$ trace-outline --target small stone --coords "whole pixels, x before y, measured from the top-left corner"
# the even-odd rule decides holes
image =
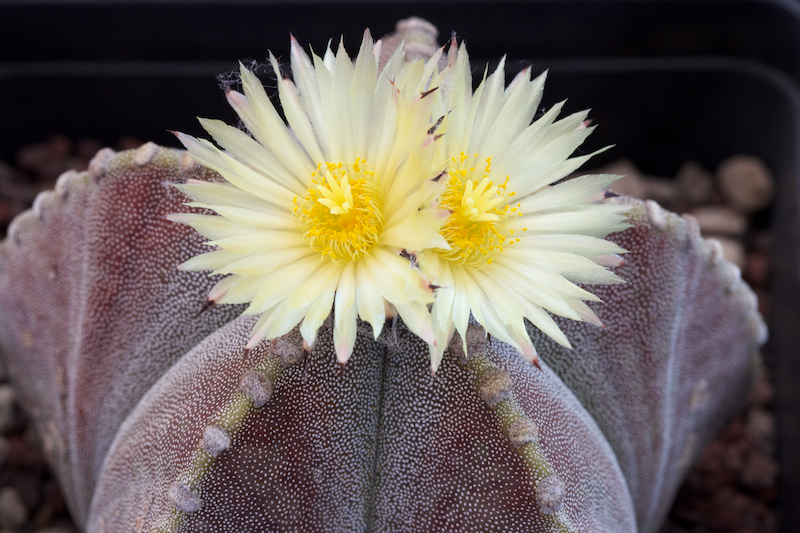
[[[761,407],[766,407],[772,404],[775,395],[773,387],[765,370],[762,370],[752,387],[749,394],[748,403],[754,406]]]
[[[21,525],[27,520],[29,511],[16,489],[12,487],[5,487],[0,490],[0,526],[10,528],[15,528]]]
[[[774,192],[774,179],[766,165],[758,158],[747,156],[735,156],[722,162],[717,170],[717,175],[721,192],[730,206],[744,214],[752,214],[768,206],[772,199]]]
[[[596,172],[600,173],[620,175],[624,176],[610,186],[610,190],[622,195],[634,197],[634,198],[645,199],[647,187],[643,181],[644,178],[638,168],[629,159],[620,159],[604,167]]]
[[[564,500],[565,486],[564,482],[556,475],[550,475],[536,484],[535,491],[535,500],[542,514],[551,514],[561,508]]]
[[[0,387],[0,433],[5,433],[14,427],[16,422],[15,403],[16,395],[11,385],[7,384],[2,384]]]
[[[538,426],[533,420],[525,418],[521,418],[512,423],[508,430],[510,443],[516,448],[520,448],[526,445],[538,442],[539,434]]]
[[[129,136],[123,136],[118,139],[116,146],[118,150],[122,151],[132,149],[136,149],[143,145],[143,141],[135,137]]]
[[[770,488],[775,484],[779,471],[778,464],[769,456],[759,453],[753,453],[748,460],[741,474],[741,482],[746,487],[755,490],[762,490]]]
[[[771,455],[775,449],[776,424],[774,415],[768,410],[760,408],[751,408],[745,419],[745,431],[755,450],[766,455]]]
[[[748,255],[744,272],[744,277],[751,286],[760,287],[767,287],[768,285],[772,268],[770,255],[761,251],[756,251]]]
[[[680,197],[687,203],[693,205],[703,204],[709,202],[714,192],[713,178],[710,172],[697,163],[690,161],[683,164],[676,174],[675,180]]]
[[[513,393],[513,382],[510,375],[504,371],[488,371],[480,378],[479,385],[479,389],[482,399],[491,407],[498,403],[510,397]]]
[[[747,220],[741,214],[730,208],[722,206],[706,206],[695,208],[691,213],[697,220],[701,231],[705,234],[718,234],[730,236],[739,237],[743,235],[747,228]]]
[[[91,160],[97,152],[98,152],[103,148],[103,144],[99,141],[95,139],[84,138],[79,140],[76,144],[76,152],[79,157],[87,161]]]
[[[677,186],[673,180],[649,176],[645,176],[642,180],[645,198],[653,200],[664,205],[672,205],[677,199],[679,195]]]

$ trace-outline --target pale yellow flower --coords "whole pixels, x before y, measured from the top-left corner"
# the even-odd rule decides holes
[[[244,95],[230,90],[226,96],[250,134],[215,120],[201,120],[203,126],[220,146],[182,134],[177,135],[196,161],[220,173],[227,183],[210,183],[193,180],[177,187],[196,201],[187,205],[213,210],[217,215],[173,214],[169,219],[192,226],[217,249],[183,263],[185,270],[208,270],[225,276],[208,295],[213,303],[249,303],[246,314],[260,315],[248,347],[286,333],[301,322],[300,330],[306,343],[313,344],[318,329],[334,308],[334,341],[338,362],[345,363],[354,348],[357,316],[370,324],[376,339],[386,320],[387,309],[396,311],[414,333],[432,344],[435,338],[427,305],[433,301],[434,291],[401,251],[450,247],[438,231],[449,214],[429,203],[442,184],[435,180],[442,170],[434,168],[435,144],[430,122],[434,99],[428,91],[430,80],[439,76],[436,62],[404,64],[402,46],[380,73],[368,31],[354,63],[340,44],[337,54],[328,49],[323,58],[307,55],[292,39],[291,64],[293,80],[278,80],[279,99],[288,125],[281,119],[257,78],[245,68],[240,69]],[[280,72],[274,57],[270,56],[275,73]]]
[[[436,144],[435,167],[446,167],[446,189],[437,196],[439,206],[452,212],[441,230],[451,247],[429,249],[420,254],[419,263],[439,287],[432,313],[437,343],[431,346],[432,367],[435,371],[455,330],[464,338],[471,314],[490,334],[518,349],[526,359],[536,364],[538,356],[525,328],[524,318],[562,345],[570,344],[549,313],[601,325],[600,320],[584,302],[599,299],[576,284],[616,283],[622,281],[604,267],[621,263],[622,248],[601,238],[627,227],[624,221],[627,207],[603,203],[604,191],[618,176],[598,175],[586,176],[552,185],[579,168],[592,154],[569,158],[593,129],[584,125],[587,112],[576,113],[556,121],[562,105],[558,104],[534,121],[542,94],[545,76],[531,80],[528,68],[505,87],[503,62],[473,93],[468,56],[463,45],[457,52],[453,45],[448,56],[447,75],[436,98],[433,116],[445,116],[436,132],[444,135]]]

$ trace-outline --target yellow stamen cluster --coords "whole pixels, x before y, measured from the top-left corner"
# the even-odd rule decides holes
[[[302,197],[295,197],[294,214],[299,217],[299,224],[304,233],[304,239],[313,248],[336,263],[344,263],[370,253],[372,247],[378,243],[384,222],[378,188],[374,182],[374,172],[370,171],[364,159],[357,158],[354,164],[332,163],[319,164],[317,172],[312,173],[313,186]]]
[[[441,257],[457,263],[468,265],[479,269],[491,264],[493,255],[503,252],[505,247],[519,241],[519,239],[508,238],[503,229],[510,217],[520,215],[516,208],[507,203],[507,199],[517,193],[507,191],[508,175],[502,184],[496,186],[488,179],[491,172],[491,156],[484,161],[486,165],[482,172],[476,171],[477,153],[470,157],[462,152],[459,158],[451,158],[454,164],[452,169],[448,170],[449,178],[448,186],[440,199],[440,207],[453,212],[440,231],[451,246],[451,250],[439,250]]]

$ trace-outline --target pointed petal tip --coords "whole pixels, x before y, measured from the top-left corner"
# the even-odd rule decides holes
[[[352,348],[347,347],[346,345],[341,344],[335,347],[337,363],[343,366],[347,363],[350,357],[352,352]]]
[[[201,307],[199,311],[195,314],[194,318],[196,319],[197,318],[204,313],[217,305],[216,301],[210,300],[206,300]]]

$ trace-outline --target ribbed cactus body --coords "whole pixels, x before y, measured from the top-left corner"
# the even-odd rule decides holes
[[[192,232],[163,219],[163,215],[180,208],[184,198],[165,187],[163,183],[185,178],[180,169],[181,153],[146,144],[137,151],[117,153],[104,149],[94,158],[88,172],[63,174],[54,191],[41,193],[32,209],[15,219],[0,249],[0,346],[23,405],[30,412],[43,441],[48,458],[55,469],[77,524],[84,522],[106,452],[120,425],[142,396],[177,359],[215,329],[238,314],[237,309],[223,308],[194,318],[213,282],[203,276],[187,277],[174,267],[203,248]],[[184,169],[191,175],[209,175],[184,161]]]
[[[109,454],[93,504],[89,531],[105,531],[144,519],[143,510],[156,531],[233,531],[247,523],[256,531],[635,531],[631,499],[614,455],[596,425],[569,390],[548,368],[543,372],[522,361],[513,349],[494,341],[464,367],[451,355],[435,377],[426,362],[427,344],[402,329],[375,342],[367,335],[360,336],[355,358],[343,368],[336,364],[330,331],[324,331],[308,359],[285,370],[276,381],[274,396],[261,409],[248,402],[247,413],[238,424],[223,414],[238,401],[237,391],[243,372],[274,356],[265,345],[252,352],[244,352],[252,320],[239,318],[208,338],[173,367],[150,391],[121,429]],[[502,419],[515,407],[538,425],[538,442],[522,452],[514,449],[502,428]],[[509,377],[510,393],[488,408],[476,389],[485,364]],[[212,461],[198,445],[210,423],[235,428],[231,446]],[[193,508],[171,496],[176,482],[196,496]],[[546,490],[554,483],[563,485],[562,490]]]
[[[185,198],[163,183],[187,178],[214,179],[174,151],[148,145],[135,152],[100,152],[88,172],[62,177],[55,192],[42,194],[33,210],[18,218],[0,250],[0,337],[4,358],[26,408],[32,413],[77,522],[88,531],[647,531],[656,529],[690,461],[734,410],[752,376],[755,354],[765,335],[751,292],[714,246],[701,239],[693,223],[639,202],[632,211],[632,228],[610,237],[631,252],[617,271],[628,284],[593,288],[604,302],[593,307],[607,328],[561,320],[575,350],[559,348],[531,331],[544,363],[541,371],[527,364],[508,346],[478,334],[468,340],[468,354],[453,345],[435,376],[430,375],[428,347],[396,321],[375,341],[367,324],[360,331],[353,356],[345,367],[336,364],[330,331],[325,326],[309,354],[295,334],[244,350],[254,318],[234,318],[241,309],[224,305],[196,316],[213,281],[201,274],[177,271],[175,266],[204,248],[191,230],[161,218],[179,209]]]

